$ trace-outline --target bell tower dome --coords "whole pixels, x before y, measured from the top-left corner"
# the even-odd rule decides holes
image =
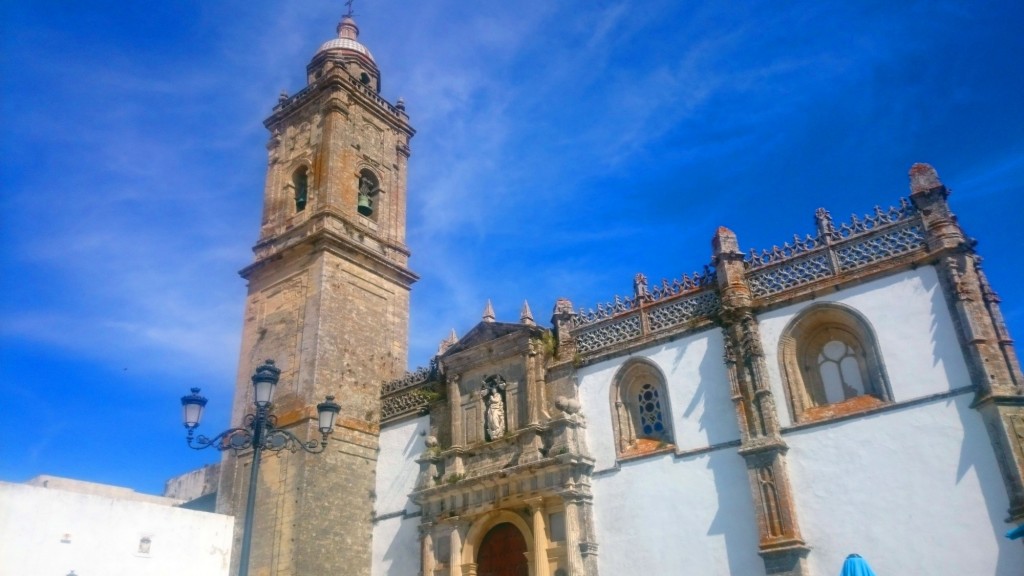
[[[372,515],[380,405],[380,382],[403,374],[407,366],[409,292],[417,277],[408,267],[409,251],[406,245],[406,174],[413,128],[402,104],[393,105],[380,96],[380,72],[370,51],[358,41],[358,28],[350,13],[337,25],[338,37],[321,44],[307,67],[307,85],[293,95],[282,94],[264,124],[270,133],[262,219],[253,262],[240,272],[248,283],[238,375],[234,397],[233,422],[241,422],[252,403],[249,375],[264,359],[274,359],[282,372],[273,403],[279,424],[303,439],[317,437],[315,404],[328,394],[340,399],[341,413],[325,453],[317,455],[283,452],[263,458],[250,563],[254,574],[370,574]],[[236,456],[226,451],[217,510],[234,515],[241,526],[252,453]]]
[[[337,29],[338,37],[323,43],[307,67],[307,82],[311,84],[330,68],[335,67],[345,68],[354,77],[378,93],[380,92],[380,72],[372,55],[368,49],[358,41],[359,29],[351,15],[344,15],[338,25]]]

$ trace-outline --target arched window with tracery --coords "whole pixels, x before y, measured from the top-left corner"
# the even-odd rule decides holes
[[[660,396],[659,387],[651,382],[644,382],[631,392],[636,396],[636,405],[639,427],[638,436],[643,438],[662,439],[666,430]]]
[[[812,306],[797,316],[785,329],[781,338],[779,350],[783,376],[794,421],[798,423],[814,421],[858,411],[892,401],[892,396],[879,349],[871,327],[861,315],[851,308],[839,304],[827,303]]]
[[[643,360],[633,360],[622,367],[615,378],[612,390],[613,431],[616,436],[617,451],[620,456],[628,456],[641,454],[669,446],[673,443],[673,438],[667,393],[664,377],[659,369],[651,363]]]

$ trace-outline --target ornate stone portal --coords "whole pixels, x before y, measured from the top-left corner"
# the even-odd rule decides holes
[[[524,316],[519,324],[502,323],[488,317],[457,342],[449,342],[426,377],[409,381],[384,398],[386,406],[392,397],[420,398],[430,414],[430,431],[425,439],[414,501],[421,505],[421,559],[424,575],[471,576],[486,570],[504,554],[522,544],[525,564],[498,562],[534,576],[555,574],[596,574],[596,543],[593,536],[589,474],[594,466],[581,439],[582,419],[571,380],[548,371],[555,351],[544,344],[553,337]],[[444,390],[432,397],[423,390]],[[556,391],[557,403],[548,393]]]

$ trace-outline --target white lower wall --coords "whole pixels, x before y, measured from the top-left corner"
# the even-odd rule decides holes
[[[191,510],[170,506],[34,486],[0,482],[0,576],[64,575],[74,570],[77,575],[134,576],[165,576],[171,574],[214,576],[228,576],[234,522],[231,516]],[[144,536],[151,540],[148,554],[139,553],[139,543]]]
[[[419,532],[420,519],[418,515],[407,519],[400,516],[378,521],[374,524],[373,541],[373,576],[415,576],[420,573],[421,559]]]
[[[425,449],[424,441],[429,429],[429,416],[424,416],[382,427],[379,439],[380,450],[377,461],[375,515],[384,516],[404,510],[411,512],[418,511],[418,507],[410,501],[409,496],[414,490],[419,472],[419,465],[415,460],[422,455]]]
[[[623,464],[620,470],[593,479],[595,529],[597,533],[599,572],[605,575],[666,575],[673,574],[758,576],[765,574],[762,560],[758,555],[758,538],[745,463],[734,449],[724,449],[677,460],[669,454]]]
[[[429,416],[423,416],[382,427],[380,434],[380,450],[377,462],[375,516],[384,518],[374,522],[373,533],[373,562],[372,575],[377,576],[401,576],[418,574],[420,569],[420,547],[418,531],[420,520],[417,513],[419,509],[408,496],[414,491],[419,471],[419,464],[415,461],[425,451],[424,439],[429,430]]]
[[[1004,539],[1003,535],[1011,526],[1003,523],[1009,503],[981,416],[970,407],[972,394],[964,395],[784,435],[790,449],[787,457],[798,516],[804,538],[812,548],[809,558],[811,574],[837,574],[847,553],[860,553],[878,574],[966,574],[992,576],[1021,576],[1024,572],[1024,545]]]

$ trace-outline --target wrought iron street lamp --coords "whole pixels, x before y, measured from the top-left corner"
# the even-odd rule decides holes
[[[194,436],[193,432],[199,425],[207,399],[199,394],[200,388],[191,388],[191,394],[182,397],[184,424],[188,431],[187,440],[189,446],[197,450],[213,447],[220,451],[232,450],[237,453],[252,448],[253,455],[243,527],[242,544],[239,563],[239,576],[247,576],[250,550],[256,491],[261,455],[264,449],[278,451],[286,449],[293,452],[300,450],[314,454],[323,452],[341,406],[334,401],[334,396],[327,395],[325,401],[317,405],[319,431],[323,434],[321,440],[304,441],[287,430],[277,428],[277,417],[270,413],[271,401],[281,372],[270,359],[257,368],[251,379],[254,389],[255,414],[247,414],[243,420],[243,426],[229,429],[211,438],[202,435]]]

